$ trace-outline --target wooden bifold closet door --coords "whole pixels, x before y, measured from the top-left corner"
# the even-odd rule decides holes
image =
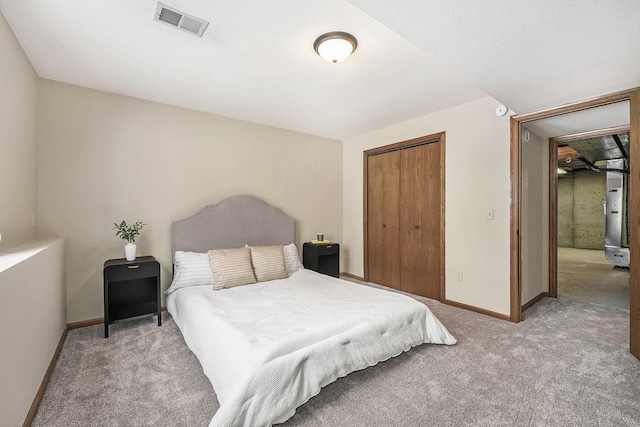
[[[367,169],[366,196],[366,259],[365,274],[367,280],[407,292],[435,299],[442,300],[443,262],[444,258],[443,247],[443,142],[439,139],[428,143],[410,145],[377,153],[365,152]]]
[[[368,238],[369,244],[368,249],[369,281],[395,288],[400,290],[400,224],[399,219],[400,157],[400,150],[369,157],[368,162],[368,185],[369,193],[368,198],[369,228]]]

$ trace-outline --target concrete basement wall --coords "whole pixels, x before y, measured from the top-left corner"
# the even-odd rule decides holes
[[[251,194],[276,207],[297,220],[298,245],[311,240],[320,232],[333,241],[342,241],[342,142],[127,97],[41,79],[39,97],[39,214],[41,231],[67,237],[67,323],[103,317],[103,263],[109,258],[124,258],[124,241],[116,237],[112,229],[114,221],[142,219],[147,224],[138,240],[138,255],[154,255],[162,265],[161,274],[162,288],[167,289],[171,279],[171,222],[192,215],[208,204],[214,204],[234,194]]]
[[[570,173],[566,175],[560,175],[558,178],[558,247],[564,247],[573,248],[574,242],[574,185],[573,174]]]
[[[343,204],[344,208],[343,257],[346,272],[362,277],[364,272],[363,229],[363,151],[372,148],[446,131],[446,188],[445,239],[446,299],[509,316],[510,286],[510,124],[509,116],[497,117],[494,110],[501,104],[493,98],[488,97],[344,141],[343,160]],[[494,220],[485,220],[488,209],[494,211]],[[463,271],[463,281],[456,280],[456,271]]]
[[[576,171],[566,177],[559,179],[558,188],[558,219],[559,223],[558,232],[559,236],[558,243],[559,247],[566,247],[603,250],[604,246],[606,228],[606,221],[603,209],[603,203],[606,199],[606,174],[589,171]]]
[[[606,199],[606,174],[589,171],[578,171],[574,173],[574,248],[597,249],[602,250],[604,246],[606,227],[606,219],[604,215],[603,203]]]

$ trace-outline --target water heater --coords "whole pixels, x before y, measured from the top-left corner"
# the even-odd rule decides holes
[[[606,185],[606,206],[605,210],[606,220],[605,247],[605,255],[608,260],[616,266],[629,268],[629,248],[623,246],[622,234],[623,232],[623,226],[626,216],[625,182],[627,178],[624,172],[626,168],[624,159],[607,160]]]

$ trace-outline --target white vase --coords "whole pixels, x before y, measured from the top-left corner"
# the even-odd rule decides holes
[[[126,260],[129,261],[134,261],[136,258],[136,244],[134,243],[127,243],[125,246],[125,252]]]

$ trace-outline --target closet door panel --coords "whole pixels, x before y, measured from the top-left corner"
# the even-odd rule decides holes
[[[400,288],[399,212],[400,151],[395,151],[368,157],[367,164],[368,173],[367,180],[367,221],[368,277],[369,281],[398,289]]]
[[[435,142],[401,150],[400,205],[401,290],[411,293],[441,300],[441,233],[442,208],[441,179],[441,163],[440,142]]]

